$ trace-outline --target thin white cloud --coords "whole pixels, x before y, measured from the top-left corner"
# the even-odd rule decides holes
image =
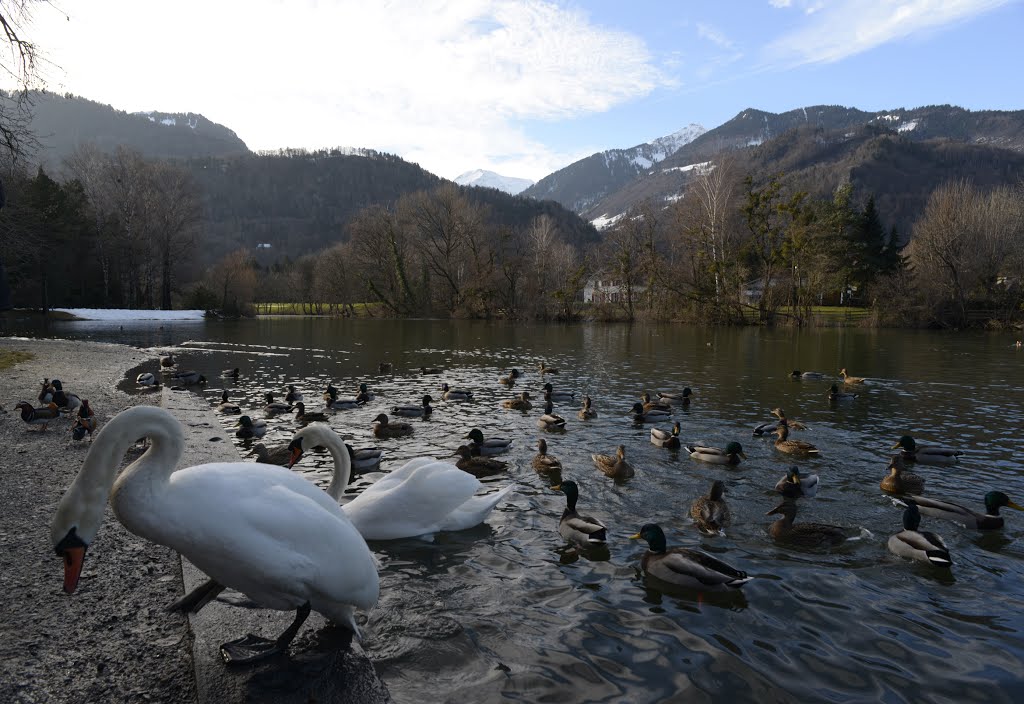
[[[527,120],[555,120],[602,112],[671,83],[657,68],[644,40],[632,34],[594,25],[584,13],[541,0],[422,0],[418,2],[367,2],[363,0],[257,0],[236,3],[182,0],[171,3],[141,3],[136,0],[99,0],[68,14],[37,10],[33,38],[64,71],[49,77],[50,86],[129,110],[195,111],[235,129],[251,148],[362,146],[398,153],[439,174],[452,177],[471,168],[521,164],[526,172],[508,174],[540,178],[563,157],[526,138],[516,123]]]
[[[734,47],[734,42],[727,37],[724,33],[712,26],[703,22],[699,22],[696,26],[699,37],[709,40],[720,48],[731,49]]]
[[[800,0],[799,4],[807,19],[799,28],[772,41],[765,48],[765,64],[769,66],[793,66],[811,63],[826,63],[838,61],[895,40],[901,39],[956,23],[1006,4],[1014,0],[845,0],[822,4],[819,0]]]
[[[787,8],[791,6],[793,0],[769,0],[769,4],[773,7],[778,8]]]

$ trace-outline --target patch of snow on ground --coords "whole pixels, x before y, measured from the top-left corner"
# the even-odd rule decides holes
[[[680,167],[673,167],[663,170],[666,172],[673,171],[688,172],[686,171],[696,170],[698,174],[706,173],[712,170],[715,167],[711,161],[704,162],[687,165]]]
[[[175,126],[176,124],[176,119],[174,118],[165,118],[160,121],[162,125],[171,126]]]
[[[667,202],[672,203],[676,202],[680,200],[685,196],[681,192],[680,194],[670,195],[665,196],[664,199]]]
[[[159,310],[100,309],[76,308],[56,308],[52,310],[70,313],[80,319],[87,320],[129,321],[138,320],[165,320],[169,321],[202,320],[204,311],[200,310],[173,310],[169,311]]]
[[[637,156],[633,157],[632,162],[641,169],[645,170],[651,167],[654,162],[642,156]],[[661,157],[662,159],[665,157]]]
[[[901,125],[897,129],[898,132],[906,132],[914,130],[918,125],[918,120],[913,120],[909,122]]]
[[[882,115],[875,119],[891,121],[898,121],[902,118],[896,115]]]
[[[608,228],[622,218],[624,214],[621,213],[614,216],[603,215],[591,221],[591,223],[596,229],[600,230]]]

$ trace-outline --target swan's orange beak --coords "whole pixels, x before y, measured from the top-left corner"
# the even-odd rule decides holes
[[[297,447],[291,447],[291,457],[288,466],[290,468],[294,466],[300,459],[303,453],[301,449]]]
[[[65,568],[63,588],[66,593],[73,594],[77,587],[83,566],[86,547],[70,547],[63,549],[62,554]]]

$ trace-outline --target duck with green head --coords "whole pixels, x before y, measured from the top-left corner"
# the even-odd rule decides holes
[[[253,420],[249,415],[242,415],[236,424],[238,428],[235,433],[236,437],[244,439],[263,437],[267,431],[267,422],[261,419]]]
[[[943,539],[936,534],[928,531],[920,532],[919,527],[921,519],[921,514],[915,501],[907,499],[903,517],[904,530],[889,537],[887,547],[892,553],[900,557],[930,564],[938,567],[947,568],[952,565],[952,560],[948,549]]]
[[[679,547],[668,549],[665,534],[657,524],[646,524],[630,539],[644,539],[650,547],[641,559],[641,567],[645,574],[654,578],[665,584],[706,592],[716,592],[737,589],[753,578],[745,573],[718,559],[701,551]]]
[[[560,519],[558,529],[562,538],[569,542],[582,546],[601,544],[605,543],[607,539],[607,529],[600,521],[593,517],[581,514],[576,509],[579,493],[578,486],[574,481],[568,480],[551,487],[553,491],[562,491],[566,497],[566,506]]]
[[[933,446],[924,446],[918,445],[912,436],[904,435],[899,440],[891,449],[901,449],[901,456],[907,461],[918,462],[924,464],[946,465],[958,462],[958,458],[963,454],[963,450],[945,448]]]
[[[685,447],[690,454],[691,458],[710,463],[718,464],[737,465],[743,459],[747,459],[740,442],[731,441],[727,443],[724,449],[711,446],[695,445],[686,445]]]
[[[779,480],[775,486],[775,490],[787,498],[798,498],[802,497],[813,498],[818,490],[819,478],[817,474],[801,475],[797,466],[792,466],[788,471],[786,476]]]
[[[544,407],[544,411],[537,422],[538,427],[543,430],[555,431],[560,430],[565,430],[566,419],[554,413],[553,409],[553,405],[551,401],[547,400]]]
[[[470,446],[473,455],[480,455],[489,456],[503,453],[509,450],[513,441],[502,438],[489,438],[485,439],[481,430],[475,427],[463,437],[471,441]]]
[[[1024,507],[1014,502],[1004,493],[1000,491],[990,491],[984,495],[985,514],[979,513],[957,503],[915,495],[906,497],[915,502],[922,514],[955,522],[972,529],[983,530],[996,530],[1004,527],[1004,518],[998,510],[1003,507],[1024,511]]]

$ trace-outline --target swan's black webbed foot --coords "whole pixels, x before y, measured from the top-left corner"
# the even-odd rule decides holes
[[[220,646],[221,655],[226,663],[230,665],[236,665],[254,663],[286,651],[287,647],[281,647],[277,641],[264,638],[249,633],[243,638],[225,643]]]
[[[287,651],[288,646],[295,636],[303,623],[309,615],[311,608],[310,604],[306,603],[297,610],[293,623],[273,641],[253,634],[249,634],[243,638],[225,643],[220,646],[222,656],[227,664],[234,665],[254,663]]]
[[[210,579],[167,607],[167,611],[171,612],[176,611],[180,611],[184,613],[197,613],[200,609],[219,595],[226,588],[214,580]]]

